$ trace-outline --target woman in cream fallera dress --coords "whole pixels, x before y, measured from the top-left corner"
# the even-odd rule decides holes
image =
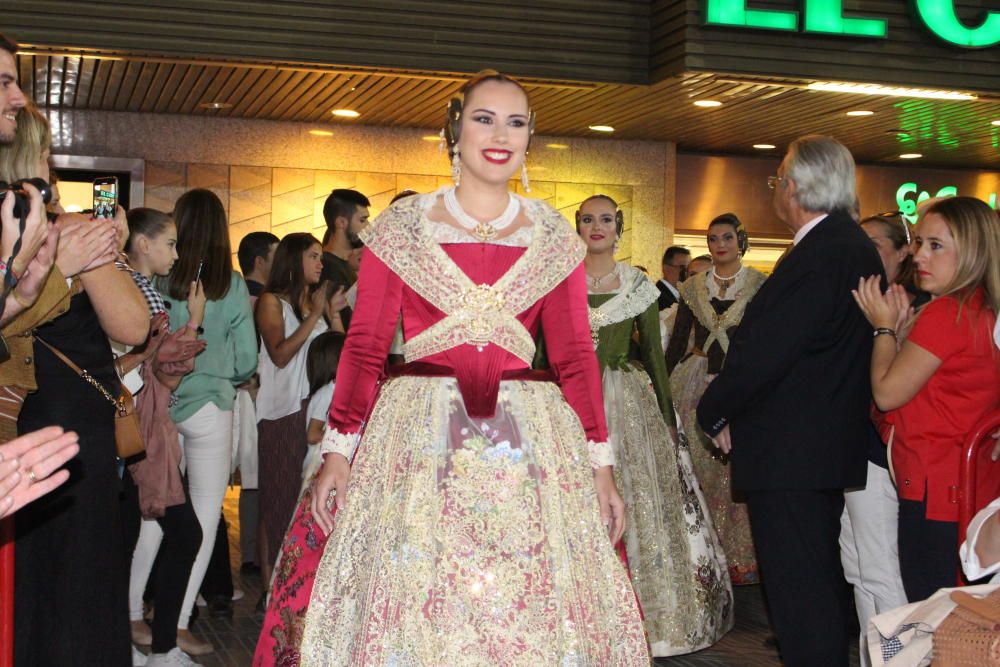
[[[765,279],[765,275],[740,263],[746,249],[746,237],[735,215],[726,214],[713,220],[708,229],[709,248],[715,262],[712,269],[689,278],[680,287],[681,300],[666,355],[672,392],[683,427],[689,439],[694,468],[727,559],[733,585],[754,584],[759,582],[756,557],[745,503],[735,501],[732,495],[728,458],[719,453],[697,423],[696,413],[697,405],[709,384],[721,370],[731,338],[735,333],[746,307]]]
[[[725,559],[692,468],[690,454],[683,434],[675,438],[675,417],[659,334],[658,291],[642,272],[613,258],[615,240],[621,233],[622,219],[613,200],[601,194],[584,201],[577,215],[577,227],[589,250],[586,261],[589,286],[590,325],[602,374],[604,404],[610,439],[616,460],[615,477],[626,503],[628,520],[625,542],[631,579],[640,603],[653,656],[669,656],[698,651],[718,641],[733,625],[733,599]],[[630,356],[630,346],[639,353]],[[642,363],[629,359],[637,355]]]
[[[523,162],[530,128],[525,95],[518,84],[492,74],[475,78],[449,110],[449,141],[462,185],[396,201],[366,230],[356,309],[340,364],[324,449],[326,462],[315,480],[313,514],[330,532],[315,574],[297,659],[303,665],[478,666],[482,665],[647,666],[649,658],[634,593],[601,516],[620,534],[625,507],[614,488],[609,464],[613,463],[601,401],[599,374],[588,326],[582,245],[562,216],[548,205],[506,192],[506,183]],[[508,206],[498,218],[485,222],[466,213],[469,191],[480,197],[501,194]],[[384,362],[401,312],[407,364],[383,377]],[[539,328],[550,343],[551,375],[530,370]],[[335,515],[322,511],[330,489],[337,493]],[[477,110],[465,118],[463,101]],[[353,460],[347,477],[343,460]]]

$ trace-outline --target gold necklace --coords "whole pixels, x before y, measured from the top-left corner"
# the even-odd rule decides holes
[[[590,289],[595,290],[599,289],[604,281],[611,276],[616,275],[617,271],[617,265],[612,271],[602,276],[598,277],[593,277],[589,274],[586,275],[590,284]]]

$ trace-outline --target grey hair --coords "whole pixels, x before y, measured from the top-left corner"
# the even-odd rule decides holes
[[[807,211],[824,212],[839,210],[851,211],[857,201],[855,167],[853,156],[845,146],[832,137],[820,135],[809,135],[798,139],[790,144],[785,164],[785,178],[794,181],[796,185],[795,197],[799,205]]]

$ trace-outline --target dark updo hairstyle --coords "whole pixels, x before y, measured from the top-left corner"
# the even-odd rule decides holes
[[[508,83],[515,85],[522,91],[529,102],[528,124],[529,130],[529,148],[530,146],[530,136],[534,134],[535,114],[530,108],[530,98],[524,86],[514,78],[491,69],[487,69],[479,72],[461,86],[457,95],[448,102],[444,131],[444,136],[449,152],[449,158],[453,158],[457,150],[457,145],[460,139],[462,119],[465,101],[474,89],[485,82],[494,81]]]
[[[894,250],[899,250],[910,245],[910,239],[909,229],[904,225],[908,224],[901,214],[881,214],[863,218],[859,223],[862,227],[867,224],[879,224],[892,244]],[[915,271],[915,266],[912,255],[908,254],[901,263],[895,281],[898,284],[910,287],[915,285],[914,275]]]
[[[719,225],[727,225],[732,227],[736,234],[738,247],[741,257],[745,255],[750,247],[748,234],[743,228],[740,220],[734,213],[725,213],[718,216],[711,221],[708,227]]]
[[[301,306],[304,294],[311,293],[310,287],[306,282],[303,269],[303,255],[314,245],[320,245],[320,241],[308,233],[290,233],[283,237],[276,248],[269,279],[264,291],[287,298],[296,316],[301,321],[305,319]]]
[[[126,213],[129,233],[124,252],[128,253],[133,250],[133,241],[138,234],[152,240],[156,238],[170,225],[174,224],[173,218],[167,213],[151,208],[133,208]]]
[[[336,371],[346,338],[346,333],[327,331],[317,336],[310,345],[307,353],[306,366],[306,373],[309,386],[309,396],[313,395],[324,386],[335,379]]]
[[[603,194],[595,194],[583,200],[580,205],[575,214],[576,228],[578,234],[582,208],[587,203],[596,199],[602,199],[610,203],[615,210],[615,215],[616,235],[620,238],[624,229],[624,218],[623,213],[614,199],[607,195]]]

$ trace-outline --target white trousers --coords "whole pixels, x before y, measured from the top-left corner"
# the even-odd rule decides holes
[[[865,488],[845,492],[845,508],[842,516],[840,542],[842,562],[846,579],[853,587],[861,631],[860,654],[863,667],[870,665],[865,637],[869,618],[908,603],[903,586],[900,572],[897,533],[898,529],[898,495],[887,470],[868,461],[867,483]]]
[[[212,403],[208,403],[188,419],[177,425],[183,455],[182,468],[186,470],[191,502],[203,534],[202,543],[192,568],[177,628],[187,629],[196,598],[202,584],[214,547],[222,509],[222,505],[231,470],[233,411],[222,411]]]

